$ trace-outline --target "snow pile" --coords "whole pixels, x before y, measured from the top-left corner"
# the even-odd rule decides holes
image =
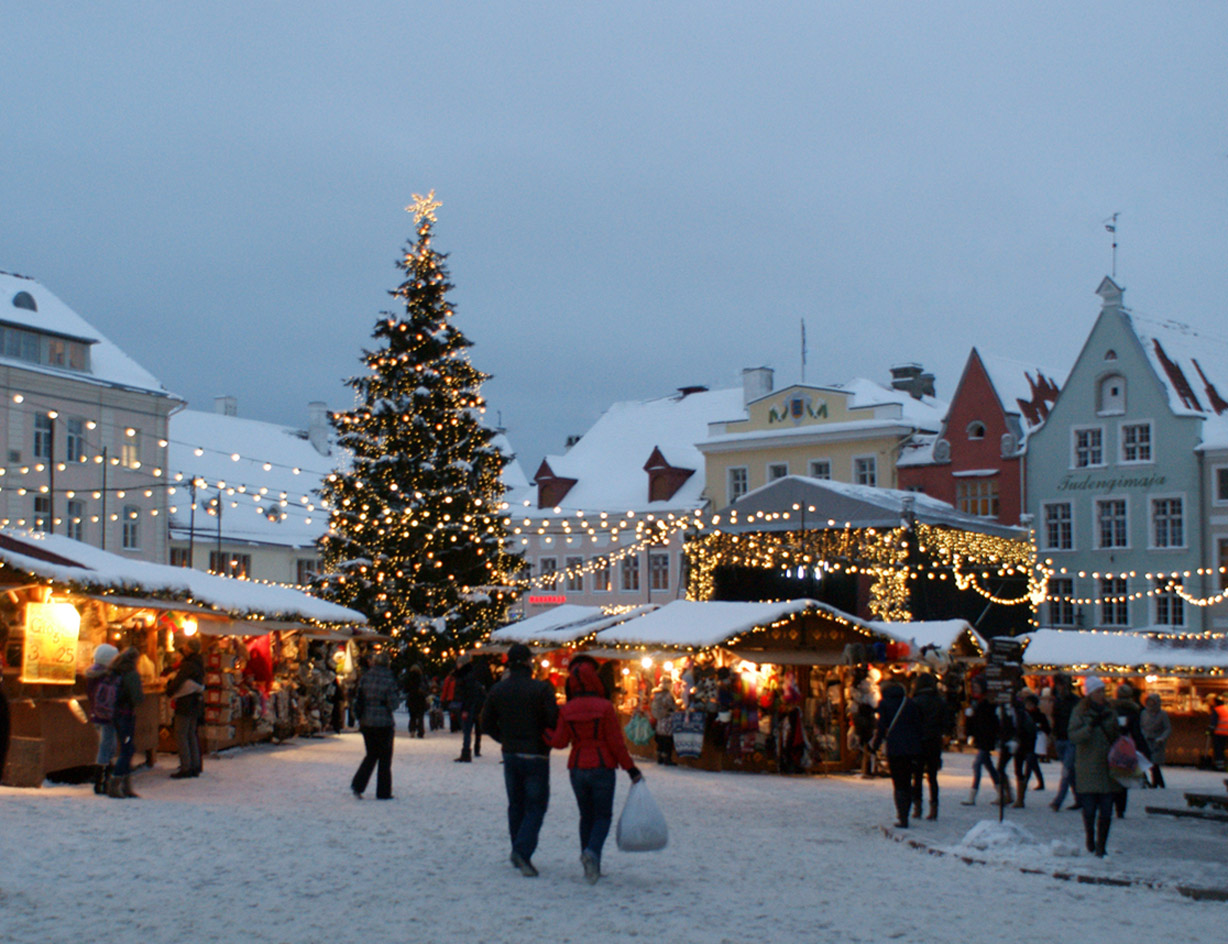
[[[982,820],[975,824],[965,835],[959,845],[980,851],[991,851],[999,853],[1013,849],[1029,847],[1034,848],[1040,845],[1037,839],[1026,829],[1011,821],[1000,822],[987,820]]]

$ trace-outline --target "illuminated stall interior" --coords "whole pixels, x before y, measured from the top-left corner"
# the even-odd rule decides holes
[[[1063,671],[1076,679],[1076,694],[1082,694],[1077,679],[1092,674],[1103,678],[1112,696],[1125,681],[1144,697],[1152,692],[1160,695],[1162,708],[1167,712],[1174,729],[1165,753],[1168,764],[1197,764],[1208,758],[1207,732],[1213,698],[1222,697],[1228,703],[1228,635],[1181,634],[1042,629],[1028,635],[1023,657],[1023,673],[1035,691],[1051,684],[1052,674]]]
[[[264,735],[257,728],[277,687],[278,674],[313,674],[317,667],[302,668],[309,651],[307,636],[323,634],[335,648],[339,640],[366,638],[363,615],[292,589],[133,560],[59,536],[0,529],[0,677],[12,711],[12,740],[2,783],[36,787],[50,774],[94,763],[98,735],[89,721],[84,674],[99,643],[140,649],[138,667],[147,697],[137,710],[137,756],[152,764],[159,746],[169,749],[170,706],[164,692],[166,677],[175,661],[175,639],[199,634],[206,663],[205,715],[200,733],[206,750],[215,750]],[[239,724],[244,714],[243,692],[256,688],[261,709],[248,714],[250,725]],[[253,648],[269,652],[268,672],[250,672]],[[295,706],[295,734],[305,728]]]

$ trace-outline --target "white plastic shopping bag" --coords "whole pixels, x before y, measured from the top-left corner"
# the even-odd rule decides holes
[[[643,778],[632,784],[616,827],[616,842],[619,849],[627,852],[654,851],[665,848],[668,843],[668,829],[664,816],[649,791]]]

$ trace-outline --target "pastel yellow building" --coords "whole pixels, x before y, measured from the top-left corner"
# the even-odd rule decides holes
[[[820,385],[799,384],[773,391],[771,369],[757,368],[744,371],[745,417],[709,424],[708,437],[697,445],[705,460],[705,498],[717,509],[764,485],[790,474],[877,487],[897,488],[896,466],[902,447],[915,435],[937,432],[947,405],[933,396],[933,377],[922,373],[919,366],[910,364],[894,368],[891,388],[859,377],[846,384]]]

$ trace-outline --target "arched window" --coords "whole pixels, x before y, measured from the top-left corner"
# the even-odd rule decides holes
[[[14,307],[28,310],[33,312],[37,312],[37,306],[32,294],[22,291],[13,296],[12,303]]]
[[[1104,359],[1106,361],[1114,361],[1117,359],[1117,355],[1114,349],[1110,349],[1105,352]]]
[[[983,422],[973,420],[967,427],[967,435],[970,440],[979,440],[983,439],[986,433],[986,428]]]
[[[1101,415],[1112,414],[1123,414],[1126,410],[1126,378],[1119,374],[1111,374],[1099,380],[1097,392],[1097,413]]]

